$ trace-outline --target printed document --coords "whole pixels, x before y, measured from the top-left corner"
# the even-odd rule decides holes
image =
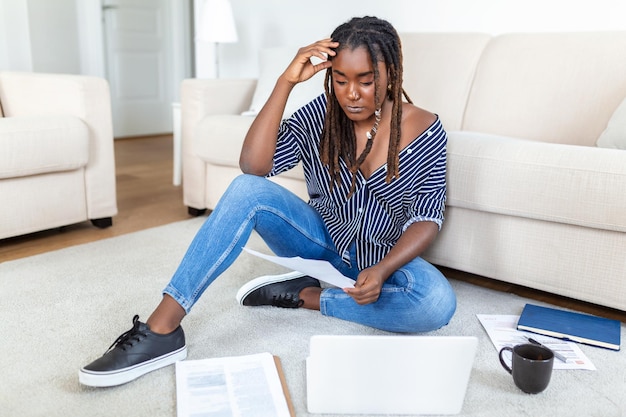
[[[176,362],[177,417],[190,417],[194,416],[213,417],[235,416],[242,417],[290,417],[290,412],[274,357],[269,352],[251,355],[183,361]]]
[[[476,314],[498,352],[505,346],[512,347],[519,344],[529,343],[527,337],[531,338],[564,356],[567,360],[567,363],[555,358],[553,369],[573,369],[596,370],[596,368],[583,352],[577,344],[573,342],[527,332],[517,330],[517,323],[520,316],[516,315],[494,315]]]
[[[328,262],[323,260],[304,259],[300,257],[292,257],[292,258],[267,255],[251,249],[244,247],[244,250],[251,254],[288,268],[305,274],[334,286],[341,288],[354,288],[355,281],[343,275]]]

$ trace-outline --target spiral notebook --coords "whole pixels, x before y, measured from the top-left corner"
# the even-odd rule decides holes
[[[620,350],[621,325],[620,321],[592,315],[529,304],[526,304],[518,321],[517,329],[585,344],[616,350]]]

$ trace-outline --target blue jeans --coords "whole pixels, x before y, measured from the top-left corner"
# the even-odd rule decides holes
[[[346,264],[336,251],[330,236],[318,212],[294,194],[265,178],[251,175],[241,175],[233,181],[195,237],[170,282],[163,292],[173,298],[188,312],[210,284],[236,260],[254,229],[276,255],[281,256],[327,260],[346,276],[356,279],[359,271],[355,266]],[[339,288],[326,288],[321,292],[320,309],[322,314],[393,332],[425,332],[439,328],[447,324],[456,310],[456,297],[447,280],[435,267],[418,257],[408,263],[391,275],[384,284],[379,299],[373,304],[359,305]]]

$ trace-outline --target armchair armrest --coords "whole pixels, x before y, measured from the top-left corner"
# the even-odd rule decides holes
[[[257,79],[185,79],[181,85],[181,131],[183,170],[184,201],[189,207],[202,210],[206,208],[204,192],[205,188],[206,170],[205,164],[198,156],[194,149],[194,134],[200,121],[210,115],[237,115],[249,109],[257,82]]]
[[[181,90],[181,106],[185,112],[190,114],[197,113],[200,119],[207,115],[216,114],[239,114],[247,110],[251,103],[255,88],[257,83],[257,79],[186,79],[182,81]]]
[[[249,109],[257,82],[257,79],[185,79],[181,85],[181,129],[183,153],[192,151],[192,145],[193,133],[198,123],[208,115],[237,115]]]
[[[0,72],[0,99],[5,117],[15,117],[37,115],[68,115],[80,118],[89,128],[89,161],[85,171],[87,210],[89,218],[94,219],[117,215],[114,153],[110,95],[108,82],[104,79],[97,77],[80,75],[19,72]]]

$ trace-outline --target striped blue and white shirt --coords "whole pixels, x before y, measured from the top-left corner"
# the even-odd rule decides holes
[[[433,221],[441,228],[444,218],[446,191],[446,150],[447,136],[439,119],[399,153],[399,178],[394,178],[390,183],[386,183],[386,164],[380,167],[367,179],[357,171],[356,192],[348,199],[351,180],[351,173],[344,161],[340,159],[341,183],[330,190],[331,179],[327,167],[321,162],[319,146],[326,112],[326,99],[323,94],[297,111],[288,119],[283,120],[280,126],[273,168],[268,176],[276,175],[294,167],[301,161],[303,168],[311,205],[320,213],[338,252],[346,262],[350,262],[349,248],[353,241],[356,245],[357,266],[360,270],[378,263],[392,248],[406,229],[416,221]]]

